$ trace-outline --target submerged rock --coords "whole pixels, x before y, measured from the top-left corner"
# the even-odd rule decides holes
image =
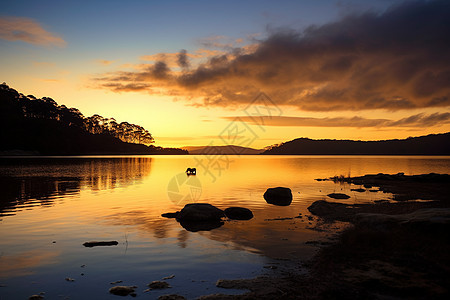
[[[246,208],[238,207],[231,207],[224,210],[225,214],[229,219],[242,220],[249,220],[253,218],[253,214],[251,210]]]
[[[204,222],[219,221],[225,216],[224,212],[220,209],[210,204],[204,203],[195,203],[191,204],[186,204],[184,208],[180,211],[176,217],[177,221],[196,222]]]
[[[351,196],[341,193],[330,193],[332,194],[328,194],[327,196],[334,199],[349,199],[350,197]]]
[[[343,220],[348,218],[352,212],[347,204],[340,203],[330,202],[324,200],[320,200],[311,204],[307,209],[313,214],[320,217],[327,219],[332,219]]]
[[[109,246],[118,245],[118,242],[116,241],[89,241],[91,242],[86,242],[82,244],[86,247],[106,246]]]
[[[44,296],[40,295],[33,295],[28,298],[30,300],[40,300],[44,299]]]
[[[288,206],[291,204],[293,197],[292,198],[292,193],[290,188],[282,187],[277,187],[273,188],[268,188],[264,194],[264,196],[263,196],[267,203],[280,206]]]
[[[112,294],[116,295],[125,296],[134,294],[136,286],[117,286],[110,288],[109,291]]]
[[[164,289],[172,287],[166,282],[164,281],[154,281],[150,283],[149,282],[148,287],[151,289]]]

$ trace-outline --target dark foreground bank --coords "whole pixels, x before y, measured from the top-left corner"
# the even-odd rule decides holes
[[[344,182],[376,187],[392,192],[397,200],[393,203],[381,202],[369,204],[350,205],[336,202],[318,201],[312,204],[309,209],[314,214],[322,218],[324,222],[345,221],[352,225],[338,235],[333,243],[322,248],[314,258],[306,263],[290,261],[288,271],[284,271],[273,277],[260,277],[252,279],[220,280],[216,283],[218,287],[245,289],[251,291],[241,295],[207,295],[199,299],[412,299],[449,299],[450,275],[450,202],[449,192],[450,175],[430,174],[413,176],[379,174],[360,177],[333,179]],[[300,267],[309,269],[306,274],[298,271]]]

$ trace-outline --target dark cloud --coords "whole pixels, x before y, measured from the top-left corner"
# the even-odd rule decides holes
[[[112,74],[98,81],[100,87],[111,88],[107,85],[121,77],[122,85],[157,86],[190,99],[203,99],[191,104],[207,106],[226,106],[249,103],[259,91],[265,91],[277,104],[295,106],[303,110],[314,111],[375,109],[382,108],[392,110],[449,106],[450,99],[450,1],[446,0],[430,1],[408,1],[390,8],[381,14],[370,12],[346,16],[338,21],[320,26],[311,26],[302,31],[288,30],[278,31],[256,45],[251,52],[240,49],[230,50],[228,54],[212,57],[209,61],[182,73],[173,71],[161,62],[149,66],[147,71]],[[186,52],[180,51],[178,63],[182,67],[187,63]]]
[[[189,60],[187,56],[187,51],[184,49],[182,49],[177,55],[177,62],[180,67],[184,69],[188,68],[189,66]]]
[[[305,127],[354,127],[358,128],[375,127],[424,127],[448,124],[450,123],[450,113],[435,113],[427,115],[423,114],[418,114],[397,120],[381,119],[372,119],[355,116],[350,118],[346,117],[322,118],[304,117],[273,116],[269,117],[263,116],[256,119],[248,116],[240,116],[238,120],[252,124],[268,126],[282,126]],[[237,117],[224,117],[223,119],[229,120],[231,121],[236,120]]]
[[[149,72],[154,76],[152,77],[159,79],[163,79],[167,78],[169,73],[170,73],[170,70],[165,62],[161,61],[159,61],[149,68]]]

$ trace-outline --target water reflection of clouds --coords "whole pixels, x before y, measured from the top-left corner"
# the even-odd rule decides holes
[[[29,275],[34,273],[32,269],[36,267],[40,267],[43,265],[53,263],[56,257],[57,257],[61,254],[56,251],[29,250],[31,251],[27,251],[10,255],[2,255],[0,258],[0,278],[7,278],[19,276]]]
[[[107,157],[99,158],[75,158],[0,158],[0,189],[2,193],[0,197],[0,216],[13,215],[15,211],[37,206],[45,206],[52,205],[59,199],[78,194],[82,189],[99,190],[113,189],[141,183],[144,177],[150,175],[152,158],[148,157],[131,157],[121,158],[117,157],[111,158]]]

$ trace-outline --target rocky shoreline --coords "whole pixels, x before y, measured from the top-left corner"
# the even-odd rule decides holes
[[[347,229],[337,235],[335,241],[322,247],[310,262],[288,262],[288,268],[274,276],[264,276],[251,279],[219,280],[216,286],[224,288],[242,289],[250,291],[240,295],[219,294],[202,296],[201,300],[212,299],[405,299],[448,299],[450,295],[450,238],[448,234],[450,227],[450,174],[429,174],[409,176],[400,173],[393,175],[385,174],[367,175],[359,177],[331,178],[325,180],[361,185],[361,189],[377,187],[381,190],[394,194],[394,202],[380,201],[370,204],[347,204],[321,200],[315,202],[307,209],[325,222],[343,221],[352,224]],[[297,271],[300,266],[309,270],[306,274]]]

